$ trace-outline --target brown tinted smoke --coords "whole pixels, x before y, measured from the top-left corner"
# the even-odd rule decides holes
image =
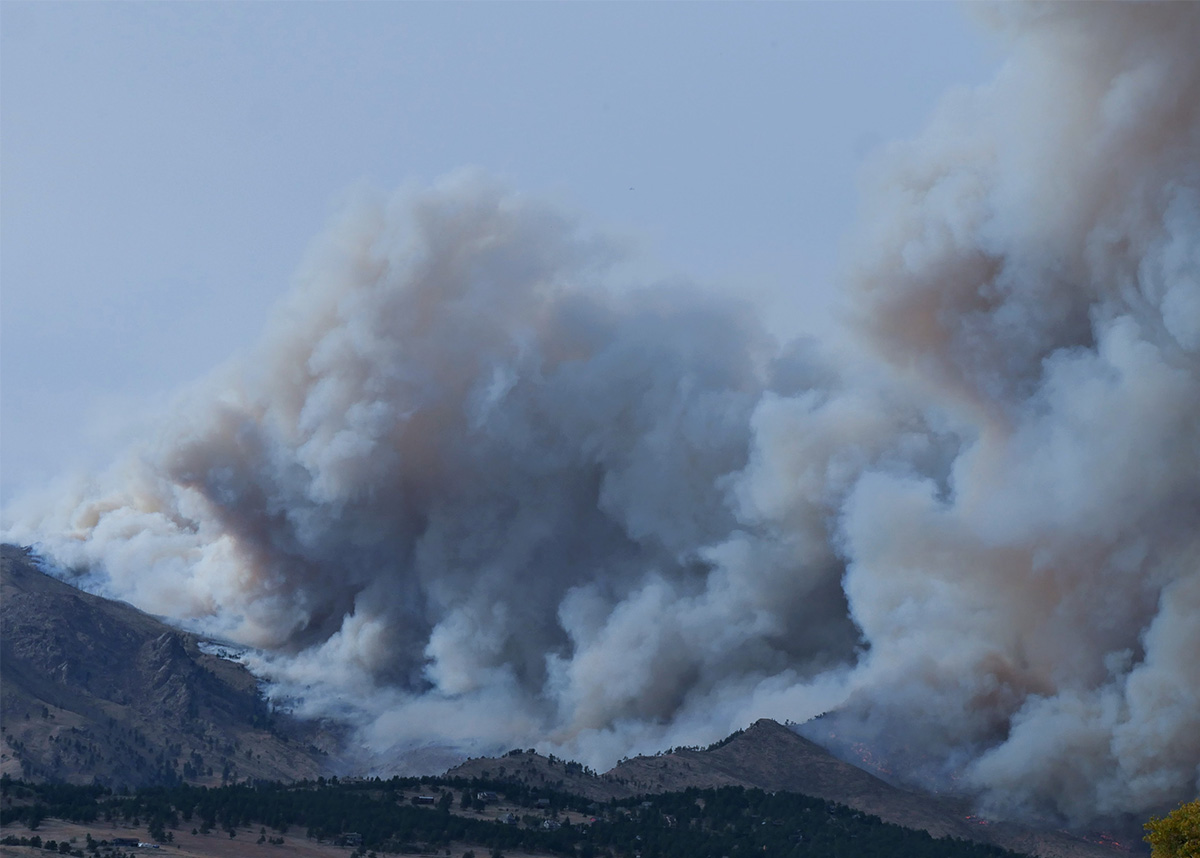
[[[747,307],[683,285],[612,289],[614,250],[559,214],[476,176],[352,207],[319,244],[257,350],[190,393],[157,438],[73,492],[12,508],[6,538],[37,543],[60,564],[96,569],[108,592],[262,650],[255,663],[303,710],[352,719],[376,760],[428,741],[471,750],[535,744],[603,766],[629,751],[712,740],[760,715],[799,720],[840,707],[842,730],[905,750],[1000,813],[1054,813],[1074,822],[1159,808],[1196,795],[1200,761],[1200,69],[1200,5],[1138,3],[1024,7],[993,12],[1011,57],[988,87],[949,94],[923,136],[880,153],[866,175],[865,218],[851,275],[853,350],[802,344],[777,351]]]

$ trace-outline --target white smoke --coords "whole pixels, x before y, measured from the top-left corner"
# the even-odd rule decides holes
[[[605,284],[620,253],[564,216],[474,176],[352,207],[318,246],[256,353],[195,390],[163,431],[107,474],[10,511],[6,539],[36,543],[61,565],[94,570],[110,593],[263,650],[259,667],[307,711],[349,718],[375,753],[437,740],[471,750],[537,743],[602,766],[635,749],[710,741],[760,715],[800,720],[837,707],[839,730],[906,750],[940,777],[953,773],[996,814],[1053,813],[1073,823],[1157,809],[1200,790],[1200,50],[1200,5],[1140,3],[1026,7],[994,13],[1012,56],[989,87],[949,95],[923,137],[880,153],[867,174],[866,221],[849,283],[857,348],[840,356],[809,342],[777,350],[747,306],[683,285],[616,290]]]

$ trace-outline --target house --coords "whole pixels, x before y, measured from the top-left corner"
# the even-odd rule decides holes
[[[544,809],[549,808],[551,803],[549,798],[540,798],[535,801],[535,806],[540,809]]]
[[[499,798],[496,792],[492,791],[481,791],[476,794],[476,800],[485,803],[495,803],[499,801]]]
[[[552,831],[556,831],[561,828],[561,824],[557,820],[547,819],[542,822],[541,827],[543,830]]]
[[[436,804],[436,798],[432,796],[418,795],[413,799],[413,803],[417,805],[432,805]]]
[[[519,821],[518,817],[509,812],[499,816],[497,819],[498,822],[509,825],[516,825]]]

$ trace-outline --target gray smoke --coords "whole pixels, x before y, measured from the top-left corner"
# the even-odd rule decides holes
[[[94,587],[258,650],[253,662],[302,712],[346,718],[377,761],[400,749],[440,742],[471,752],[534,743],[603,767],[628,752],[710,741],[762,715],[799,721],[836,708],[840,732],[901,749],[999,814],[1051,813],[1074,823],[1161,808],[1200,790],[1200,50],[1200,5],[1144,3],[1022,7],[991,12],[1011,55],[991,85],[948,95],[924,136],[879,153],[866,174],[865,222],[847,287],[853,307],[852,348],[802,342],[779,350],[748,306],[685,284],[616,288],[620,250],[557,212],[470,174],[426,191],[352,205],[314,250],[256,351],[190,392],[158,434],[106,474],[8,511],[7,539],[36,543],[62,567],[92,570]]]

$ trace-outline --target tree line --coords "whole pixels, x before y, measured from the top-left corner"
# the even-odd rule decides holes
[[[929,834],[889,824],[854,809],[798,794],[732,787],[697,789],[601,803],[562,791],[478,778],[398,778],[340,782],[335,778],[289,784],[258,782],[209,788],[183,784],[142,788],[122,795],[104,787],[33,784],[4,778],[0,784],[0,825],[22,823],[32,829],[47,816],[85,823],[101,820],[149,825],[152,835],[165,843],[179,827],[234,836],[250,826],[278,833],[271,843],[298,836],[337,842],[353,832],[356,853],[445,853],[455,844],[474,844],[501,856],[508,849],[582,858],[711,858],[753,854],[792,858],[889,858],[900,854],[917,858],[1015,858],[1015,853],[968,841],[932,838]],[[534,809],[511,824],[454,813],[454,807],[474,807],[479,792],[496,792],[509,805]],[[418,807],[403,799],[404,791],[435,790],[436,804]],[[568,809],[586,814],[586,824],[573,824],[559,813]]]

